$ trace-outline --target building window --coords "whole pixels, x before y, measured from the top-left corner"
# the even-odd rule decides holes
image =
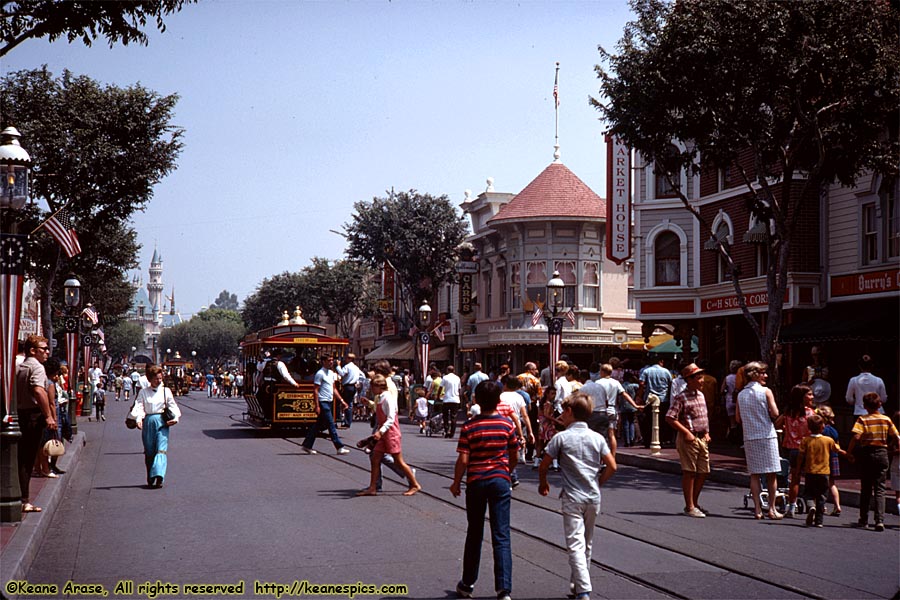
[[[577,306],[576,301],[577,280],[576,273],[576,265],[575,261],[557,261],[554,268],[560,272],[560,277],[566,285],[563,296],[561,299],[561,305],[567,307],[573,307]]]
[[[666,176],[666,171],[672,173],[672,178],[677,185],[680,180],[680,171],[675,160],[679,152],[678,148],[674,145],[670,145],[665,156],[655,162],[659,166],[659,170],[654,169],[655,177],[655,198],[674,198],[678,196],[677,189],[670,184]]]
[[[898,206],[898,187],[900,187],[900,182],[896,185],[892,186],[890,192],[882,192],[886,225],[886,249],[885,254],[888,259],[895,259],[900,257],[900,206]]]
[[[680,241],[678,236],[669,230],[658,235],[655,241],[655,285],[661,286],[680,285],[681,260],[680,253]]]
[[[756,248],[756,276],[766,276],[767,274],[769,262],[769,250],[767,245],[763,244],[755,244]]]
[[[600,305],[599,298],[600,285],[599,268],[599,263],[595,262],[588,262],[584,264],[583,289],[583,308],[594,310],[598,309]]]
[[[484,317],[489,319],[492,315],[492,275],[491,271],[488,271],[483,274],[483,280],[484,296],[485,300],[483,305],[484,307]]]
[[[717,264],[717,281],[722,282],[731,281],[732,274],[727,261],[717,246],[716,250]],[[716,240],[726,240],[730,237],[731,233],[728,223],[723,220],[717,227],[715,233]]]
[[[506,284],[506,272],[505,268],[502,268],[497,271],[498,276],[498,280],[500,287],[500,292],[501,296],[500,298],[501,314],[509,310],[508,301],[508,292],[509,288]]]
[[[542,261],[536,261],[534,262],[527,262],[526,267],[527,271],[526,276],[526,290],[528,298],[532,301],[537,301],[546,302],[546,286],[548,278],[546,271],[546,263]]]
[[[723,191],[729,188],[729,183],[731,174],[730,167],[726,167],[718,168],[717,172],[718,178],[718,182],[717,191]]]
[[[140,318],[144,318],[145,314],[145,308],[143,304],[138,305],[138,317]]]
[[[870,264],[878,262],[878,232],[876,208],[875,203],[870,203],[862,206],[862,264]]]
[[[511,303],[511,310],[514,311],[521,309],[521,283],[520,264],[511,264],[510,267],[509,292]]]

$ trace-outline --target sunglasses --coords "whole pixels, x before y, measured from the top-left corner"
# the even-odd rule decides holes
[[[47,346],[40,346],[36,348],[37,350],[48,351],[51,349]]]

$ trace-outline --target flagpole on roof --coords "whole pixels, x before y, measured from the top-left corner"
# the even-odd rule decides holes
[[[556,65],[555,78],[553,90],[554,103],[555,107],[555,134],[554,157],[554,162],[560,162],[560,150],[558,129],[559,119],[559,95],[558,84],[560,64],[557,60]]]

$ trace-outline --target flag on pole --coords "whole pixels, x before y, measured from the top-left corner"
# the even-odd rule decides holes
[[[445,338],[444,331],[443,332],[444,321],[440,321],[432,331],[433,335],[434,333],[438,339],[443,342]]]
[[[558,108],[560,104],[559,100],[558,89],[559,62],[557,63],[554,83],[553,90],[553,94],[555,105]]]
[[[0,237],[0,307],[0,364],[2,364],[2,388],[5,405],[4,420],[9,423],[13,393],[16,377],[15,359],[17,351],[17,341],[20,323],[20,317],[23,304],[23,287],[25,276],[26,248],[27,236],[2,233]]]
[[[576,323],[575,314],[572,308],[570,308],[567,312],[565,316],[572,326],[575,326]]]
[[[542,318],[543,314],[543,310],[541,306],[535,303],[535,309],[531,319],[532,326],[536,326]]]
[[[71,258],[82,252],[77,234],[72,224],[71,217],[69,210],[69,205],[66,205],[43,223],[35,230],[45,227],[48,231],[60,245],[69,258]]]
[[[90,320],[93,325],[97,324],[99,320],[99,316],[96,310],[89,304],[84,308],[82,312],[82,316]]]

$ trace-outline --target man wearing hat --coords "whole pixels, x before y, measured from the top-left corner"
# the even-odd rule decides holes
[[[677,432],[676,447],[682,467],[682,486],[685,503],[684,514],[692,517],[703,518],[708,513],[698,505],[699,496],[710,469],[708,445],[710,440],[708,415],[706,401],[701,390],[704,370],[692,363],[682,369],[681,374],[686,383],[686,388],[672,399],[670,408],[666,414],[666,422]]]

